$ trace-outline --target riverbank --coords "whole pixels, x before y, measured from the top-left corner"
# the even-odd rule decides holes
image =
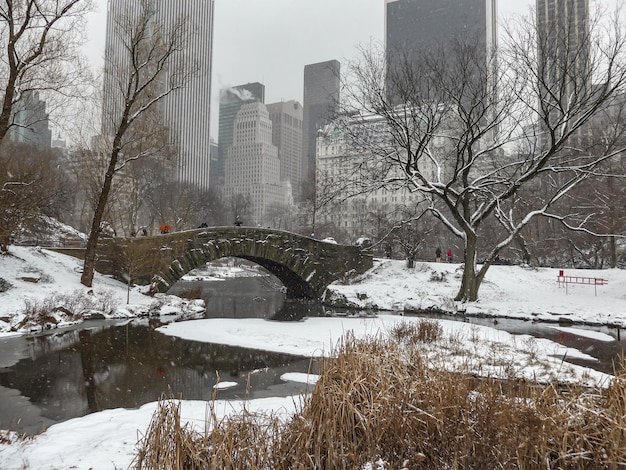
[[[610,282],[599,288],[596,297],[592,286],[571,286],[566,293],[556,282],[557,270],[493,266],[480,292],[481,300],[470,307],[452,301],[459,283],[458,264],[417,263],[415,270],[408,270],[402,261],[378,260],[372,270],[349,283],[330,286],[327,300],[338,306],[389,310],[396,314],[311,318],[296,322],[282,322],[253,319],[211,319],[172,323],[160,329],[162,333],[191,339],[308,356],[330,356],[348,334],[358,338],[383,337],[406,322],[417,323],[421,319],[397,313],[422,309],[441,309],[453,314],[512,315],[527,319],[570,318],[583,324],[606,319],[613,324],[626,325],[625,274],[618,270],[596,272],[578,271],[580,276],[601,275]],[[465,373],[491,377],[522,378],[544,382],[558,381],[605,388],[613,379],[590,368],[567,363],[566,359],[594,360],[583,352],[552,341],[507,333],[492,328],[445,320],[439,322],[441,341],[423,346],[424,360],[434,370],[452,370],[460,362]],[[71,468],[88,469],[128,468],[134,458],[137,442],[145,433],[158,404],[150,403],[135,409],[107,410],[54,425],[37,437],[22,439],[13,433],[0,431],[0,460],[6,469],[40,468],[55,469]],[[193,303],[176,306],[175,299],[163,297],[156,299],[143,295],[140,288],[131,290],[130,305],[125,305],[126,285],[97,274],[93,289],[84,288],[79,281],[80,261],[36,248],[13,247],[13,256],[0,258],[0,278],[11,285],[0,293],[0,317],[7,333],[26,305],[73,295],[114,299],[119,302],[109,315],[121,318],[153,314],[174,313],[199,306]],[[247,409],[290,415],[299,402],[297,396],[246,401]],[[207,402],[182,401],[181,420],[201,432],[206,428]],[[245,403],[219,400],[212,405],[219,411],[217,418],[236,413]],[[598,341],[615,341],[614,336],[570,327],[567,334],[588,335]]]
[[[560,269],[516,266],[491,266],[479,291],[479,301],[471,303],[454,302],[463,268],[458,264],[418,262],[412,270],[401,260],[377,259],[373,268],[364,274],[351,279],[349,283],[333,283],[326,292],[324,302],[330,306],[394,312],[438,312],[459,316],[501,317],[544,322],[619,327],[626,328],[626,271],[617,269],[597,270],[564,270],[564,276],[605,279],[606,285],[570,284],[566,286],[557,282]],[[92,290],[80,284],[81,262],[77,259],[35,247],[11,247],[11,254],[0,256],[0,335],[29,333],[42,326],[23,321],[25,313],[51,304],[56,308],[64,297],[76,300],[75,310],[82,308],[88,315],[99,315],[106,318],[129,318],[148,315],[171,314],[193,315],[203,308],[198,302],[185,301],[173,296],[145,296],[145,287],[132,287],[127,304],[127,285],[96,273]],[[65,307],[53,312],[42,328],[51,328],[79,321],[82,316],[68,314]]]
[[[353,279],[349,284],[335,283],[329,287],[325,297],[325,302],[339,307],[408,312],[439,312],[451,315],[497,317],[518,319],[544,322],[619,327],[626,328],[626,271],[618,269],[594,270],[563,270],[564,275],[584,283],[588,279],[603,279],[608,282],[604,285],[578,284],[570,283],[566,285],[557,281],[561,269],[495,265],[490,268],[479,291],[479,301],[471,303],[454,302],[461,280],[462,266],[458,264],[438,263],[416,263],[415,268],[409,269],[403,261],[378,259],[370,271]]]
[[[9,254],[0,255],[0,336],[31,333],[68,326],[92,318],[119,319],[160,315],[177,314],[193,316],[204,311],[203,301],[186,300],[173,296],[159,295],[154,297],[146,295],[147,286],[135,286],[129,289],[126,284],[95,272],[92,289],[81,284],[82,261],[72,257],[37,247],[24,247],[12,246]]]

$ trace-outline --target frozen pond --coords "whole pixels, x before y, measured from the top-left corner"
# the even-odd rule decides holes
[[[81,329],[0,341],[0,355],[5,358],[5,350],[21,351],[24,357],[12,366],[0,368],[0,428],[30,433],[37,432],[53,423],[104,409],[122,407],[131,408],[165,397],[181,397],[187,399],[209,400],[216,392],[220,398],[264,397],[293,394],[303,389],[303,384],[285,382],[279,377],[288,372],[306,372],[311,364],[309,360],[286,355],[183,340],[166,336],[153,330],[160,324],[134,320],[124,325],[113,325],[100,322],[89,322]],[[228,387],[213,388],[218,379]]]
[[[45,334],[0,339],[0,429],[10,429],[29,434],[38,432],[54,423],[104,409],[122,407],[131,408],[165,397],[208,400],[215,396],[224,399],[249,397],[284,396],[304,391],[307,385],[280,379],[285,374],[291,372],[306,372],[315,367],[309,360],[294,356],[185,340],[161,334],[154,329],[162,324],[157,319],[125,322],[99,321],[87,322],[79,327]],[[207,303],[207,317],[244,318],[262,318],[272,321],[291,321],[305,317],[343,314],[324,308],[318,304],[286,300],[278,281],[254,267],[215,269],[189,276],[172,288],[172,293],[203,296]],[[613,369],[612,362],[625,348],[625,339],[617,340],[618,333],[616,329],[579,327],[573,328],[515,320],[472,319],[468,322],[504,329],[509,332],[543,337],[580,350],[599,359],[598,363],[583,364],[610,373]]]

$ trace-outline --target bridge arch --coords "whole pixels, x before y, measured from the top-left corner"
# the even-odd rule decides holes
[[[112,238],[108,247],[102,246],[103,252],[110,251],[109,258],[115,260],[115,252],[142,253],[154,262],[135,270],[135,278],[151,279],[153,292],[165,292],[185,274],[212,261],[225,257],[239,257],[259,264],[276,276],[286,286],[288,298],[320,298],[329,284],[344,277],[349,273],[363,273],[373,266],[372,254],[359,247],[327,243],[290,232],[276,230],[244,227],[216,227],[173,233],[152,237],[142,237],[130,239]],[[123,267],[111,260],[113,274],[121,274]]]

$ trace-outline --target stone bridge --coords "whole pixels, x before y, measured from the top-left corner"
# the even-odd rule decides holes
[[[269,229],[242,227],[217,227],[165,234],[156,236],[131,238],[100,238],[96,270],[120,279],[130,279],[134,282],[151,282],[154,291],[165,292],[184,275],[190,271],[207,263],[225,257],[239,257],[261,265],[277,277],[286,286],[288,298],[320,298],[328,285],[334,281],[356,273],[363,273],[373,266],[372,254],[361,247],[333,244],[289,232]]]

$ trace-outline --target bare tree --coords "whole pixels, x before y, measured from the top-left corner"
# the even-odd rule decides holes
[[[127,284],[127,305],[130,301],[130,293],[133,283],[138,281],[137,277],[138,273],[149,271],[154,267],[154,255],[153,250],[149,243],[144,242],[144,239],[131,239],[126,242],[116,254],[115,261],[122,269],[124,278]]]
[[[418,207],[413,208],[403,207],[399,209],[395,215],[399,219],[391,229],[387,237],[394,241],[399,246],[403,253],[407,263],[407,267],[411,269],[414,268],[414,264],[418,251],[423,244],[427,235],[433,230],[430,228],[426,228],[421,220],[425,213]]]
[[[75,227],[84,232],[88,232],[98,200],[101,188],[102,176],[106,170],[106,161],[94,151],[87,148],[80,148],[71,152],[69,158],[71,162],[70,171],[75,181],[77,204],[75,208],[75,216],[76,220]],[[112,219],[109,209],[111,208],[109,204],[102,219],[108,221]]]
[[[386,238],[390,227],[393,225],[390,219],[391,217],[391,211],[389,205],[387,204],[370,203],[368,208],[366,224],[367,230],[366,232],[372,240],[371,248],[377,250],[378,254],[382,254],[381,245],[381,241]]]
[[[625,148],[612,145],[593,153],[583,146],[590,122],[614,97],[624,92],[626,85],[626,43],[623,26],[616,15],[609,29],[592,20],[589,31],[577,31],[582,37],[573,42],[569,28],[553,29],[536,24],[533,17],[524,17],[506,30],[507,38],[497,57],[486,55],[473,38],[455,39],[437,51],[412,51],[394,56],[394,67],[389,67],[384,55],[376,50],[364,51],[362,60],[351,65],[349,76],[344,85],[346,125],[344,131],[351,139],[351,145],[361,151],[380,169],[370,185],[379,186],[400,180],[422,193],[430,205],[428,209],[448,230],[462,241],[465,251],[463,278],[456,300],[475,301],[487,270],[502,250],[518,239],[521,231],[536,217],[549,217],[567,223],[567,214],[557,213],[558,203],[577,185],[596,176],[604,164],[617,156]],[[480,236],[480,229],[490,220],[501,229],[488,245]],[[536,197],[533,205],[518,203],[522,189],[533,190]],[[511,152],[509,147],[520,142],[525,142],[522,152]],[[482,266],[477,264],[478,249],[485,256]],[[581,223],[571,228],[586,230],[585,224]]]
[[[232,221],[235,225],[243,225],[250,224],[253,210],[253,203],[250,195],[241,193],[233,196],[228,202],[228,204]]]
[[[212,226],[221,226],[226,225],[230,222],[226,216],[226,206],[219,192],[213,189],[201,191],[194,187],[190,192],[190,196],[193,200],[194,210],[189,219],[189,222],[192,227],[200,227],[203,223]]]
[[[0,253],[7,252],[12,235],[17,235],[18,231],[34,231],[41,215],[56,216],[65,208],[61,205],[70,198],[71,187],[65,183],[64,177],[57,164],[56,158],[50,151],[46,152],[30,146],[5,142],[0,147]]]
[[[293,224],[294,212],[293,206],[288,204],[275,203],[268,206],[267,217],[271,227],[282,230],[290,230]]]
[[[307,180],[302,183],[301,192],[301,198],[298,205],[299,209],[299,226],[301,232],[307,234],[311,233],[319,238],[324,230],[333,225],[328,219],[330,214],[336,209],[337,205],[344,203],[349,199],[361,194],[359,182],[353,178],[346,178],[345,172],[352,174],[357,171],[358,161],[345,163],[339,172],[336,167],[329,171],[326,164],[321,162],[318,155],[316,170]],[[317,136],[323,136],[324,145],[328,146],[339,142],[340,138],[331,131],[335,130],[327,128],[319,132]]]
[[[81,67],[81,60],[77,51],[80,44],[80,26],[85,14],[91,6],[91,0],[1,0],[0,5],[0,42],[2,49],[0,56],[0,93],[2,97],[0,113],[0,142],[4,139],[10,128],[14,126],[14,107],[24,93],[42,91],[64,96],[73,95],[83,82],[85,67]]]
[[[227,224],[233,222],[226,219],[226,210],[219,194],[214,191],[208,190],[203,191],[192,185],[177,182],[169,178],[155,178],[143,187],[140,196],[145,204],[142,216],[143,226],[167,224],[172,226],[174,230],[181,230],[200,227],[202,224],[215,226]],[[149,220],[145,220],[145,215],[149,215]]]
[[[106,110],[103,118],[108,164],[102,179],[101,188],[95,210],[87,243],[81,283],[88,286],[92,284],[97,243],[114,176],[124,169],[128,164],[141,158],[167,151],[167,138],[163,136],[163,126],[158,106],[168,96],[186,85],[195,71],[195,66],[185,60],[184,52],[188,33],[185,19],[181,18],[172,24],[165,25],[158,23],[149,0],[140,0],[138,10],[132,8],[134,4],[128,6],[127,13],[116,19],[115,30],[122,47],[122,54],[110,52],[105,59],[110,72],[105,75],[105,82],[112,86],[105,85],[105,95],[111,93],[111,110]]]

